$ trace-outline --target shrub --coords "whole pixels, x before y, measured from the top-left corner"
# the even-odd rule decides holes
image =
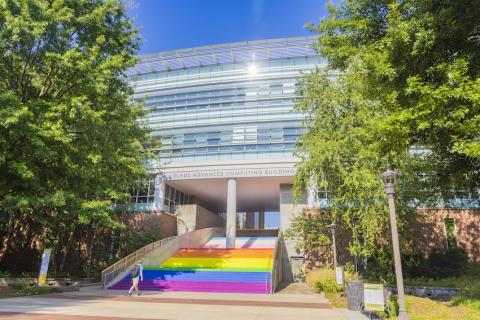
[[[45,287],[31,286],[27,286],[23,284],[12,284],[8,286],[13,289],[15,297],[16,296],[24,296],[37,295],[53,293],[59,293],[63,292],[61,288],[55,287]]]
[[[326,294],[328,294],[340,292],[343,290],[343,286],[337,284],[335,280],[331,279],[327,279],[320,281],[316,282],[315,287],[317,289],[322,292]]]
[[[330,268],[320,268],[311,271],[307,274],[306,279],[308,286],[314,288],[327,294],[332,293],[341,292],[344,288],[336,283],[336,279],[335,270]],[[356,279],[357,277],[355,274],[349,271],[345,270],[345,280]]]
[[[430,255],[428,259],[428,268],[430,272],[430,276],[436,278],[453,277],[461,275],[467,268],[468,264],[468,257],[464,249],[458,248],[454,248],[445,252],[433,251]]]

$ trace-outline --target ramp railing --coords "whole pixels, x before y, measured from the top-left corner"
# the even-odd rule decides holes
[[[103,289],[107,288],[108,284],[114,280],[118,275],[132,267],[136,262],[140,260],[154,250],[166,244],[177,237],[171,237],[156,241],[145,246],[118,261],[101,272],[101,284]]]

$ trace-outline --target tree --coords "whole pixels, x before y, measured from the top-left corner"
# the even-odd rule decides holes
[[[472,1],[440,1],[346,0],[337,5],[328,4],[329,16],[317,25],[310,25],[311,30],[320,34],[314,48],[329,61],[327,70],[318,69],[306,76],[300,86],[298,108],[312,116],[307,120],[308,132],[302,139],[299,154],[303,160],[299,167],[296,183],[297,194],[304,190],[310,178],[315,177],[320,187],[329,191],[332,196],[332,213],[352,229],[354,237],[350,248],[352,253],[370,256],[390,250],[386,244],[386,200],[379,174],[390,165],[402,173],[398,187],[401,225],[415,218],[414,205],[427,205],[440,199],[447,202],[456,195],[452,190],[467,192],[478,197],[480,165],[480,121],[480,24],[480,8]]]
[[[137,33],[126,16],[124,3],[116,0],[80,1],[56,0],[0,0],[0,173],[0,216],[2,240],[0,247],[0,264],[8,266],[8,257],[27,249],[39,249],[44,246],[54,247],[59,269],[63,268],[66,257],[76,257],[78,266],[84,266],[86,256],[90,256],[96,236],[122,224],[112,209],[112,199],[122,200],[128,196],[128,187],[146,173],[142,162],[146,154],[144,147],[148,135],[144,125],[138,120],[142,113],[141,106],[132,102],[130,89],[125,76],[125,70],[134,65],[138,41]]]

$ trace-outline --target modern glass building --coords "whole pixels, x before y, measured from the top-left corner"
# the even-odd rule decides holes
[[[147,112],[145,120],[151,129],[151,136],[158,141],[160,146],[156,151],[157,157],[149,162],[149,168],[152,178],[143,190],[136,191],[130,210],[157,213],[175,220],[176,228],[170,234],[178,234],[211,226],[226,227],[227,247],[233,247],[229,240],[234,239],[237,229],[288,229],[292,216],[307,207],[329,207],[325,197],[314,188],[307,191],[305,203],[292,203],[292,187],[296,164],[295,147],[305,129],[302,121],[305,115],[294,110],[297,85],[303,73],[326,66],[326,61],[313,50],[314,37],[301,37],[234,43],[164,52],[139,57],[139,63],[127,73],[137,101],[143,101]],[[299,274],[304,258],[288,244],[288,254],[294,274]],[[463,196],[451,204],[439,203],[439,208],[479,208],[467,197]],[[457,213],[459,230],[478,215],[461,211]],[[452,226],[452,212],[442,211],[438,215]],[[448,230],[438,224],[428,230]]]
[[[294,166],[297,161],[294,155],[295,147],[299,137],[305,130],[302,125],[303,114],[294,110],[297,83],[302,74],[314,68],[323,66],[327,63],[312,49],[313,37],[301,37],[234,43],[186,49],[141,56],[138,64],[129,71],[129,79],[134,90],[134,100],[143,101],[147,113],[146,120],[152,131],[151,136],[159,142],[158,157],[151,162],[150,170],[157,182],[151,181],[147,191],[136,194],[134,208],[138,210],[161,210],[172,213],[181,204],[197,204],[216,214],[223,214],[227,208],[227,178],[234,178],[238,183],[236,190],[236,209],[249,222],[248,212],[256,212],[254,219],[256,226],[264,224],[263,212],[280,213],[280,186],[292,185]]]

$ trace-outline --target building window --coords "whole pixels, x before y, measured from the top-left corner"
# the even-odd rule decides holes
[[[448,217],[444,219],[444,223],[446,236],[446,240],[447,250],[458,247],[458,242],[457,231],[454,218],[450,218]]]
[[[153,203],[154,201],[154,195],[155,191],[154,180],[148,180],[150,181],[145,181],[139,182],[138,188],[132,192],[131,191],[132,197],[131,202],[136,204],[143,203]]]
[[[164,205],[167,206],[172,207],[177,205],[190,204],[191,200],[190,196],[172,187],[167,184],[165,188],[165,192]]]

